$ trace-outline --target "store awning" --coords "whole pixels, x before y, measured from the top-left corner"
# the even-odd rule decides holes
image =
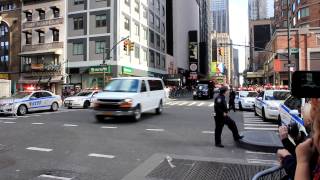
[[[56,83],[63,82],[62,77],[63,76],[56,76],[51,78],[45,77],[47,78],[41,78],[41,80],[39,76],[39,78],[34,77],[36,78],[30,79],[20,79],[18,82],[18,84],[36,84],[41,83],[39,84],[50,83]]]
[[[55,51],[57,50],[39,50],[37,51],[31,51],[19,53],[20,56],[28,55],[29,56],[33,56],[45,54],[59,54]]]

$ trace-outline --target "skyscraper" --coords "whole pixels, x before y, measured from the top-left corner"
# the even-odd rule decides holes
[[[274,16],[274,0],[249,0],[248,6],[249,16],[249,20],[268,19]]]
[[[215,31],[219,33],[229,33],[229,0],[212,0],[211,3],[211,10],[213,17],[213,31]]]

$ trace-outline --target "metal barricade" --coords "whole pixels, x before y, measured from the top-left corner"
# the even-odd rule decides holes
[[[281,171],[283,169],[282,166],[274,166],[270,168],[259,172],[251,179],[254,180],[259,180],[267,176],[269,176],[275,173],[277,173]]]

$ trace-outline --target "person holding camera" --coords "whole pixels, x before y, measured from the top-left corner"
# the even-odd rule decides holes
[[[303,132],[299,131],[299,127],[296,123],[292,123],[287,126],[289,127],[283,126],[279,127],[279,135],[284,147],[284,149],[280,149],[277,151],[277,155],[281,163],[287,174],[289,179],[294,179],[296,166],[296,146],[303,142],[307,139],[307,137]],[[304,125],[308,134],[310,134],[311,128],[312,120],[310,115],[311,105],[310,103],[306,103],[303,108],[302,110],[302,114],[304,118]],[[294,141],[294,143],[289,139],[289,135],[291,136]]]

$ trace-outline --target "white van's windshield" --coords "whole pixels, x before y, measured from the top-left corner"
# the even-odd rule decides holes
[[[113,79],[104,89],[104,91],[111,92],[129,92],[136,93],[138,91],[139,81],[140,80],[134,79]]]

